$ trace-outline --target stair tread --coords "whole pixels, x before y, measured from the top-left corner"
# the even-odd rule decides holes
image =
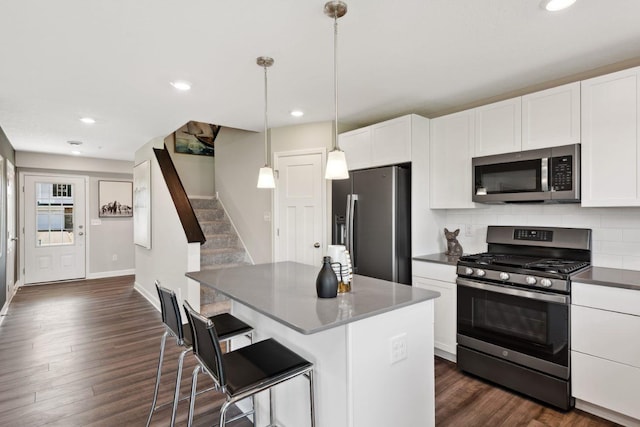
[[[244,252],[246,251],[242,248],[238,247],[225,247],[221,248],[201,249],[200,253],[203,254],[210,254],[229,253],[240,252]]]
[[[219,264],[205,265],[201,265],[201,270],[213,270],[217,269],[230,268],[243,266],[250,265],[249,263],[231,263],[229,264]]]

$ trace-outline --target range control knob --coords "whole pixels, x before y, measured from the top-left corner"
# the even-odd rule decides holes
[[[464,274],[468,275],[472,275],[473,273],[473,269],[469,267],[466,267],[464,271]]]
[[[537,281],[535,277],[531,276],[526,276],[525,279],[526,284],[532,285],[536,284]]]
[[[501,272],[499,275],[499,278],[504,281],[505,281],[509,280],[510,276],[509,274],[505,272]]]
[[[476,271],[476,275],[480,277],[486,276],[485,275],[485,271],[481,269],[477,269]]]
[[[544,278],[545,279],[541,279],[540,283],[543,287],[547,287],[547,288],[552,286],[552,281],[550,279]]]

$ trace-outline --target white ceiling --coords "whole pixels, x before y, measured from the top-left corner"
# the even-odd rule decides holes
[[[323,14],[324,0],[187,0],[2,0],[0,7],[0,125],[16,150],[69,154],[69,139],[82,141],[83,156],[132,160],[135,150],[154,137],[167,135],[190,119],[259,132],[263,126],[263,71],[254,61],[260,55],[274,56],[275,64],[269,71],[269,118],[271,127],[333,119],[333,21]],[[347,0],[349,11],[339,22],[339,93],[340,123],[352,126],[364,125],[414,111],[429,118],[474,102],[621,61],[640,58],[640,0],[580,0],[569,10],[552,14],[539,8],[540,0]],[[179,93],[168,82],[178,79],[189,80],[193,85],[191,92]],[[82,116],[93,116],[98,122],[89,126],[78,121]],[[289,112],[296,107],[306,111],[303,118],[290,117]]]

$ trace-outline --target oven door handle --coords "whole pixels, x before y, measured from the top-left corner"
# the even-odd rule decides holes
[[[548,293],[503,287],[504,286],[498,286],[486,283],[482,283],[462,278],[457,278],[456,283],[458,285],[509,295],[519,297],[527,298],[549,302],[563,304],[570,304],[570,296],[552,294]]]

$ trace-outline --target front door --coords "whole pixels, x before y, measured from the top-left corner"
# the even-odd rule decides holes
[[[7,219],[6,223],[7,229],[7,241],[6,280],[6,286],[7,298],[11,295],[14,290],[15,280],[15,271],[16,235],[16,201],[15,168],[13,164],[7,160],[6,164],[7,186],[6,190],[7,208]]]
[[[85,179],[80,177],[25,175],[24,186],[24,239],[23,244],[25,249],[24,272],[24,284],[85,278]]]
[[[278,177],[275,193],[275,261],[293,261],[311,265],[320,265],[323,256],[326,252],[326,246],[324,229],[325,207],[324,201],[325,197],[326,182],[323,176],[323,155],[321,151],[305,153],[280,153],[276,154],[274,165],[278,173]]]

